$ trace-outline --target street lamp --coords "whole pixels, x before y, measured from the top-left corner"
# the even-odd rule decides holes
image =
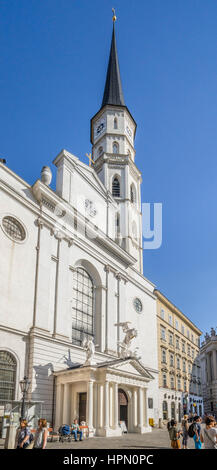
[[[22,401],[21,414],[21,419],[24,419],[25,417],[25,401],[26,395],[28,391],[31,382],[30,379],[29,381],[27,376],[24,376],[24,379],[19,382],[20,383],[20,387],[22,395],[23,395]]]

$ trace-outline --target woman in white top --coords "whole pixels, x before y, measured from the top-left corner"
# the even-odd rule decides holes
[[[203,434],[204,445],[205,449],[217,449],[217,429],[215,426],[215,418],[212,416],[207,416],[205,419],[205,427],[202,432]]]
[[[38,423],[38,427],[35,434],[34,441],[34,449],[45,449],[47,441],[48,434],[47,423],[46,419],[39,419]]]

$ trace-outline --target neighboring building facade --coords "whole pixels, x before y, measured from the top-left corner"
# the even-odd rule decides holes
[[[201,343],[200,357],[202,373],[202,389],[204,404],[204,412],[208,414],[213,414],[217,417],[217,335],[216,331],[213,327],[211,330],[211,334],[206,334],[204,342]]]
[[[57,169],[56,190],[49,188],[51,176],[48,166],[43,168],[41,177],[31,186],[5,165],[0,162],[0,246],[1,252],[0,275],[0,402],[2,406],[13,400],[13,405],[21,398],[19,382],[26,374],[32,382],[27,396],[32,406],[43,401],[43,416],[57,428],[64,422],[70,423],[76,417],[88,423],[91,435],[117,435],[121,433],[118,422],[124,419],[130,432],[143,433],[150,430],[149,419],[158,420],[158,374],[156,301],[153,284],[142,275],[141,175],[134,162],[135,153],[134,142],[136,124],[125,104],[121,85],[114,29],[103,102],[100,110],[91,121],[91,134],[94,164],[90,167],[65,150],[61,151],[53,162]],[[132,346],[135,353],[132,357],[122,359],[120,343],[125,337],[121,323],[130,322],[138,332]],[[93,337],[96,345],[95,363],[84,367],[86,355],[82,343],[85,337]]]
[[[183,414],[196,413],[202,416],[203,412],[203,403],[201,385],[201,369],[199,359],[200,338],[201,332],[189,319],[158,290],[154,290],[157,298],[158,347],[159,381],[159,417],[164,420],[173,419],[180,421]]]

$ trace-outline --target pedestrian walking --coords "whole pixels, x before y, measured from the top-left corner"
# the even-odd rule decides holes
[[[206,416],[205,419],[205,427],[202,432],[204,443],[205,450],[206,449],[217,449],[217,429],[215,426],[215,418],[212,416]]]
[[[182,443],[182,447],[183,449],[187,449],[188,439],[189,436],[188,435],[189,424],[188,423],[188,415],[184,415],[181,425],[182,425],[182,434],[183,438]]]
[[[47,443],[48,431],[47,427],[47,423],[46,419],[42,419],[42,418],[38,420],[38,427],[35,434],[33,449],[45,449]]]
[[[28,423],[26,419],[21,419],[20,424],[20,426],[17,431],[16,440],[16,448],[19,449],[25,449],[30,444],[30,440],[31,432],[29,426],[28,428]]]
[[[200,417],[196,415],[193,420],[193,427],[194,433],[193,437],[195,446],[195,449],[202,449],[203,436],[201,434],[201,419]]]
[[[181,431],[177,429],[177,423],[176,421],[172,419],[168,424],[169,438],[170,436],[171,446],[174,449],[180,449],[181,447],[180,440],[179,440],[181,433]]]

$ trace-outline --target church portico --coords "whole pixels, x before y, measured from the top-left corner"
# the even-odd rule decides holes
[[[118,436],[122,434],[122,429],[119,423],[124,421],[127,428],[128,432],[141,433],[147,432],[151,430],[148,424],[147,409],[147,397],[146,393],[148,382],[153,379],[150,374],[141,364],[137,359],[128,358],[130,359],[118,359],[101,364],[86,366],[80,366],[55,373],[56,377],[56,407],[55,428],[57,429],[63,424],[71,424],[76,417],[80,422],[84,421],[88,425],[90,437],[95,436]]]

